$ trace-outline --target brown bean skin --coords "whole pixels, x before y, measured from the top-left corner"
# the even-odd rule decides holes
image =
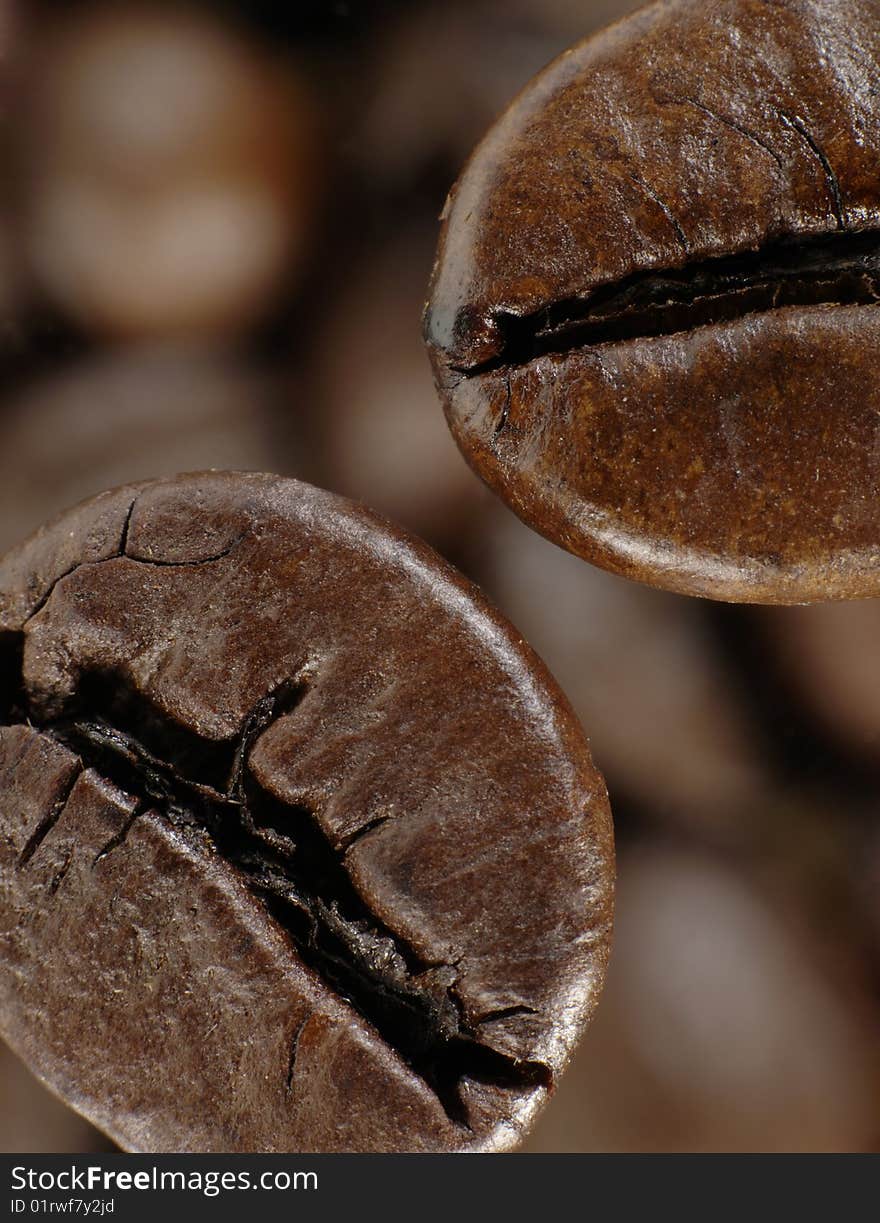
[[[478,148],[448,202],[426,318],[426,335],[451,429],[473,468],[535,529],[582,557],[624,575],[685,593],[730,600],[791,603],[880,593],[880,375],[878,365],[880,274],[880,5],[874,0],[824,4],[674,0],[644,9],[568,52],[532,82]]]
[[[124,1147],[133,1150],[485,1150],[515,1144],[546,1097],[596,1003],[608,952],[614,862],[606,794],[574,714],[536,657],[470,585],[428,549],[362,508],[294,481],[259,475],[208,473],[121,488],[70,511],[0,562],[0,706],[0,1032],[40,1077]]]

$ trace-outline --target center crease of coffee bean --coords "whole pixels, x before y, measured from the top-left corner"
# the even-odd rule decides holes
[[[84,673],[76,694],[59,716],[43,717],[33,707],[22,677],[24,634],[0,635],[0,691],[10,695],[0,725],[31,725],[74,751],[84,769],[91,769],[136,801],[136,808],[121,831],[96,854],[95,866],[124,843],[137,818],[151,812],[185,832],[189,828],[206,835],[288,936],[299,958],[371,1025],[376,1032],[434,1092],[452,1123],[468,1128],[466,1104],[460,1087],[464,1079],[513,1090],[552,1086],[550,1068],[539,1062],[519,1061],[480,1042],[455,992],[456,965],[426,963],[367,908],[344,867],[344,856],[354,843],[386,821],[373,820],[336,849],[306,807],[287,805],[258,785],[248,769],[248,755],[267,727],[296,708],[307,687],[300,681],[284,682],[252,707],[235,741],[210,741],[167,717],[118,673]],[[61,816],[69,791],[33,833],[19,862],[23,867]],[[523,1005],[480,1016],[479,1024],[533,1011]],[[297,1041],[293,1043],[288,1083],[292,1080]]]
[[[542,355],[563,354],[608,343],[680,333],[786,307],[874,305],[880,300],[880,232],[854,232],[797,240],[785,239],[755,251],[685,263],[680,267],[636,272],[620,281],[599,287],[584,297],[559,301],[525,316],[502,310],[491,313],[488,323],[497,334],[496,355],[474,364],[449,366],[452,372],[468,378],[495,370],[526,365]]]

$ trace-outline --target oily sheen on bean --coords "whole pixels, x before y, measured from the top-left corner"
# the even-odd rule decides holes
[[[779,0],[666,0],[643,9],[567,52],[529,85],[478,148],[448,201],[425,324],[427,339],[452,432],[470,463],[525,521],[558,544],[617,573],[682,592],[730,600],[785,603],[880,594],[880,3],[876,0]]]
[[[210,473],[124,487],[84,502],[0,561],[0,1033],[45,1083],[129,1151],[487,1150],[513,1145],[544,1102],[595,1004],[607,957],[614,867],[606,793],[574,715],[539,660],[471,585],[426,547],[360,507],[301,483],[271,476]]]

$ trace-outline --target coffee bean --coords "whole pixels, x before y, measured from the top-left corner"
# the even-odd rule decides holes
[[[453,433],[474,468],[529,524],[569,550],[622,574],[681,592],[734,600],[784,603],[880,593],[880,362],[880,4],[875,0],[844,0],[833,5],[756,4],[742,0],[675,0],[646,8],[559,58],[519,97],[478,149],[448,202],[425,330]]]
[[[574,715],[537,658],[476,591],[430,550],[359,507],[302,484],[270,476],[209,473],[122,488],[87,501],[0,562],[0,863],[0,1030],[12,1046],[53,1089],[127,1149],[136,1150],[428,1150],[505,1148],[515,1142],[547,1096],[594,1005],[608,955],[613,859],[606,795]]]
[[[226,337],[251,329],[271,309],[284,282],[290,283],[305,255],[318,183],[312,107],[295,69],[289,64],[282,75],[276,58],[229,26],[216,11],[124,5],[93,5],[35,17],[18,76],[23,84],[15,99],[18,166],[9,172],[23,184],[22,244],[27,268],[40,290],[70,321],[91,335],[133,340]]]

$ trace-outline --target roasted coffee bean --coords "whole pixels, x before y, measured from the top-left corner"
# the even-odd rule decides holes
[[[1,1026],[7,1041],[49,1085],[124,1147],[135,1150],[494,1150],[514,1144],[548,1094],[595,1002],[608,954],[613,856],[606,793],[575,717],[539,661],[475,590],[431,551],[361,508],[300,483],[270,476],[210,473],[127,487],[93,498],[43,530],[0,563],[0,655],[4,674],[0,738]]]
[[[880,4],[877,0],[759,3],[744,0],[674,0],[649,6],[567,53],[538,77],[485,138],[449,199],[425,329],[453,433],[474,468],[529,524],[569,550],[619,573],[682,592],[733,600],[785,603],[880,593],[880,310]]]
[[[22,180],[22,241],[27,269],[48,301],[88,334],[131,340],[230,337],[254,327],[270,310],[305,256],[320,175],[314,146],[312,106],[293,66],[284,71],[261,45],[253,45],[209,7],[124,4],[64,6],[60,18],[44,11],[32,17],[21,66],[22,89],[14,103],[20,159],[11,176]]]

